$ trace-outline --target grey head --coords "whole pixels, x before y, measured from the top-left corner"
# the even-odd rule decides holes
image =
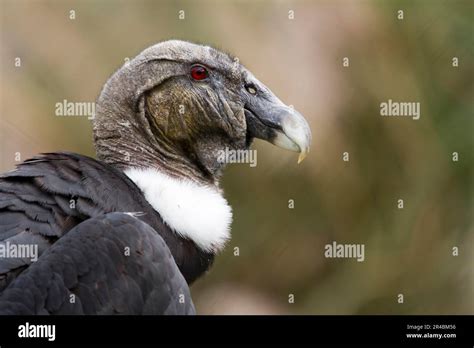
[[[172,176],[186,178],[205,184],[217,185],[224,165],[217,155],[223,150],[247,150],[254,138],[264,139],[280,147],[300,153],[299,162],[308,153],[311,141],[311,134],[308,124],[299,113],[283,103],[261,82],[235,59],[227,54],[210,47],[177,40],[170,40],[149,47],[119,69],[106,83],[97,101],[96,116],[94,120],[94,139],[98,158],[120,169],[135,167],[154,167]]]

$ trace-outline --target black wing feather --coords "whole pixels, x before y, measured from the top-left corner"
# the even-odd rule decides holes
[[[72,153],[61,152],[44,154],[19,164],[15,170],[0,175],[0,243],[21,244],[37,244],[40,258],[43,253],[82,222],[113,212],[143,212],[139,219],[150,226],[163,238],[174,257],[176,263],[187,281],[191,282],[209,268],[214,255],[200,251],[192,241],[181,238],[166,225],[158,213],[151,207],[138,187],[122,172],[104,163],[85,156]],[[0,292],[4,289],[30,265],[31,259],[0,258]],[[76,253],[71,248],[70,255],[78,268],[77,273],[86,272],[91,263],[84,265],[78,262],[82,254]],[[95,255],[88,255],[93,260]],[[129,291],[134,291],[132,285]]]
[[[195,312],[186,281],[179,270],[164,240],[149,225],[134,217],[123,213],[110,213],[84,221],[44,252],[38,262],[32,264],[13,281],[9,285],[0,296],[0,314],[191,314]]]

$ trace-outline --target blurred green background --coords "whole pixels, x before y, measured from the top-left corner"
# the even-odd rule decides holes
[[[85,117],[55,117],[55,103],[64,101],[94,101],[106,80],[123,62],[158,41],[175,38],[209,44],[232,53],[286,103],[294,105],[310,122],[314,139],[310,155],[301,165],[296,165],[296,155],[257,140],[258,164],[254,169],[242,163],[228,167],[222,185],[234,211],[233,238],[208,275],[195,282],[191,290],[199,314],[228,313],[319,314],[473,314],[473,131],[473,1],[218,1],[114,1],[0,0],[1,20],[1,154],[0,170],[12,170],[17,152],[23,160],[40,152],[67,150],[94,156],[90,121]],[[417,121],[402,117],[380,117],[379,104],[388,100],[421,102],[421,118]],[[365,261],[324,258],[324,245],[332,242],[365,244]],[[349,152],[350,162],[342,161],[342,152]],[[459,57],[459,67],[452,67],[452,57]],[[452,162],[452,152],[459,152],[459,162]],[[404,209],[397,209],[397,199],[404,199]],[[399,9],[404,10],[404,20],[397,19]],[[21,67],[15,67],[15,57],[21,57]],[[349,57],[349,67],[343,67],[343,57]],[[294,209],[287,208],[290,198],[296,203]],[[398,294],[404,294],[404,304],[398,303]],[[178,19],[179,11],[184,9],[185,19]],[[453,247],[459,247],[459,256],[453,256]],[[76,19],[70,20],[70,9],[75,11]],[[234,256],[234,247],[239,247],[240,256]],[[294,304],[288,301],[289,294],[294,294]],[[289,19],[289,11],[294,11],[294,20]]]

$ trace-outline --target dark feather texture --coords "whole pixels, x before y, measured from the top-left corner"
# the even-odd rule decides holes
[[[78,224],[91,218],[97,218],[111,212],[141,212],[138,218],[149,225],[164,239],[185,279],[190,283],[206,270],[212,262],[213,256],[203,252],[190,240],[182,239],[167,226],[156,211],[150,206],[137,186],[120,171],[106,164],[85,156],[69,153],[49,153],[24,162],[14,170],[0,176],[0,241],[12,244],[37,244],[40,256],[42,254]],[[0,260],[0,290],[5,288],[16,276],[29,266],[31,260],[12,258]]]
[[[110,213],[86,220],[79,224],[45,251],[41,258],[41,262],[34,263],[18,276],[0,295],[0,314],[18,314],[22,315],[41,314],[194,314],[195,310],[191,300],[188,285],[179,270],[164,240],[147,224],[132,216],[122,213]]]

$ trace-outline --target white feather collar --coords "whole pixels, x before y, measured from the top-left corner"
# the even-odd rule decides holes
[[[222,250],[226,242],[230,237],[230,227],[232,220],[232,210],[223,196],[215,187],[199,185],[189,180],[175,179],[153,168],[128,168],[125,173],[142,191],[145,197],[150,204],[161,216],[167,225],[181,236],[192,240],[203,250],[209,252],[216,252]]]

